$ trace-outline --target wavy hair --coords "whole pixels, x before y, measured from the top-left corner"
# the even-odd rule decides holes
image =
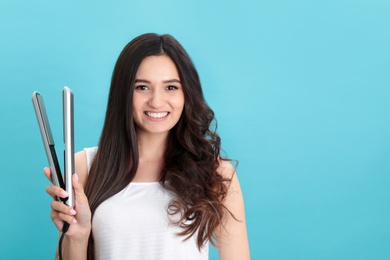
[[[92,163],[85,191],[89,200],[92,216],[99,205],[104,201],[124,189],[133,179],[136,173],[139,159],[137,137],[133,118],[132,107],[135,76],[140,64],[145,57],[155,55],[166,55],[171,58],[177,67],[182,85],[185,99],[183,112],[178,122],[169,133],[164,158],[164,166],[161,174],[160,183],[168,190],[173,191],[176,195],[168,205],[167,214],[174,215],[179,213],[180,219],[174,223],[183,228],[179,235],[187,239],[197,233],[197,244],[199,249],[207,240],[215,245],[213,232],[221,224],[225,215],[231,213],[224,207],[223,202],[230,179],[223,178],[217,171],[220,159],[220,138],[216,132],[214,113],[205,101],[198,74],[193,63],[185,50],[176,39],[169,35],[160,35],[149,33],[137,37],[125,46],[118,58],[113,72],[105,119],[97,153]],[[93,250],[93,234],[91,234],[88,246],[88,259],[94,259]]]

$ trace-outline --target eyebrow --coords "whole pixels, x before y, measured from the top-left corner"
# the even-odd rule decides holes
[[[181,84],[180,80],[176,79],[169,79],[171,80],[166,80],[162,82],[164,83],[177,83]],[[151,82],[147,80],[143,79],[135,79],[135,83],[146,83],[150,84]]]

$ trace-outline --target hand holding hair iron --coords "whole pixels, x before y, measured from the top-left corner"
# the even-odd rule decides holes
[[[74,123],[73,102],[73,93],[68,87],[64,87],[63,94],[63,113],[64,135],[65,148],[64,153],[64,173],[65,184],[63,179],[58,161],[55,145],[52,134],[43,99],[39,92],[35,91],[32,96],[32,100],[35,112],[38,122],[44,146],[47,158],[51,169],[53,184],[62,188],[68,192],[69,197],[65,199],[59,198],[70,207],[74,208],[74,197],[72,183],[72,175],[74,172],[74,128],[73,121]]]

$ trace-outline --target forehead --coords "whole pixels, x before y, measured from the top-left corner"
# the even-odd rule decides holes
[[[170,57],[166,55],[159,56],[149,56],[143,59],[137,71],[136,75],[136,79],[140,79],[157,80],[155,81],[164,80],[175,79],[179,80],[179,74],[176,65]]]

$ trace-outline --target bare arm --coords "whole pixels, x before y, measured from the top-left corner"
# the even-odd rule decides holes
[[[245,260],[250,259],[249,245],[248,241],[245,216],[244,203],[241,189],[235,170],[229,162],[221,160],[220,162],[219,173],[224,177],[231,179],[230,185],[224,203],[228,210],[233,214],[234,218],[228,214],[222,224],[217,229],[215,233],[218,245],[218,250],[221,260],[237,260],[235,259]]]
[[[76,153],[75,157],[75,170],[77,174],[74,174],[72,180],[75,193],[75,209],[73,210],[66,205],[59,201],[55,200],[52,203],[52,208],[51,217],[53,222],[60,231],[61,231],[64,222],[68,222],[70,226],[62,242],[62,251],[64,259],[76,259],[78,260],[87,259],[87,249],[88,241],[91,229],[91,215],[87,198],[84,193],[84,187],[88,176],[85,152],[84,151]],[[66,197],[66,195],[62,189],[52,185],[47,187],[48,194],[52,196]],[[45,168],[44,173],[51,181],[51,174],[50,169]],[[56,260],[58,257],[58,250],[56,254]]]

